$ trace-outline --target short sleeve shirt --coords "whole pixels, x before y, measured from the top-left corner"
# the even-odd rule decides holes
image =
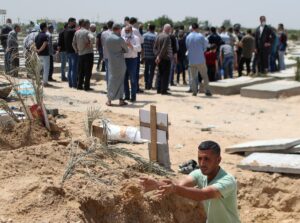
[[[44,42],[47,42],[48,44],[49,39],[48,35],[46,33],[42,32],[40,32],[36,37],[35,42],[37,50],[38,49],[40,49]],[[49,49],[48,45],[47,45],[44,50],[39,52],[38,55],[43,56],[49,56]]]
[[[234,177],[227,173],[221,168],[220,169],[216,177],[212,181],[208,182],[206,176],[202,174],[201,170],[195,170],[189,174],[191,175],[198,188],[203,188],[209,186],[213,186],[221,193],[222,197],[217,199],[212,199],[203,201],[205,209],[207,216],[207,223],[240,223],[237,206],[237,185],[236,181]]]

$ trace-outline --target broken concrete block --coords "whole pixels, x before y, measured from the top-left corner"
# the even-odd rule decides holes
[[[268,140],[252,141],[244,143],[231,146],[225,149],[226,154],[227,153],[231,153],[256,152],[278,151],[289,149],[300,144],[300,138],[297,139],[280,139]]]
[[[280,80],[272,82],[261,84],[254,85],[246,87],[241,88],[241,96],[246,97],[258,98],[265,99],[277,98],[281,96],[289,96],[300,95],[300,82],[288,80]]]
[[[269,153],[254,153],[242,160],[240,164],[237,165],[239,168],[249,170],[264,172],[286,173],[293,174],[300,174],[300,155],[283,154]]]

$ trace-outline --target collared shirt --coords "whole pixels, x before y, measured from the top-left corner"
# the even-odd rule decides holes
[[[10,49],[18,49],[18,41],[17,32],[14,30],[13,30],[9,32],[7,40],[7,48]]]
[[[75,50],[78,54],[79,55],[83,55],[93,53],[93,37],[89,30],[85,29],[86,28],[82,28],[77,31],[76,31],[74,36],[72,45]]]
[[[203,175],[200,169],[194,171],[190,173],[191,178],[192,177],[198,188],[202,189],[208,186],[211,186],[217,189],[220,193],[222,197],[217,199],[211,199],[203,201],[207,217],[207,223],[240,223],[237,205],[237,184],[235,178],[231,175],[227,173],[221,168],[217,174],[214,179],[209,182],[208,183],[207,176]]]
[[[219,34],[221,35],[220,36],[222,40],[225,44],[230,44],[231,43],[230,36],[227,34],[229,33],[223,32]]]
[[[220,49],[220,53],[225,57],[233,57],[234,55],[232,46],[228,44],[225,44],[221,46]]]
[[[154,59],[155,57],[153,49],[154,47],[155,40],[157,35],[156,34],[151,32],[148,32],[143,35],[144,41],[143,47],[144,49],[144,58],[150,59]]]
[[[196,32],[192,32],[187,36],[186,41],[186,45],[188,53],[189,64],[204,64],[206,63],[205,60],[204,52],[206,51],[208,44],[208,42],[202,34]]]
[[[129,48],[128,46],[128,52],[124,54],[124,57],[127,58],[137,58],[138,54],[141,50],[141,46],[139,37],[138,37],[132,33],[130,37],[122,36],[122,37],[125,41],[125,42],[129,41],[133,47],[134,48]]]
[[[137,36],[140,40],[140,43],[143,44],[144,43],[144,39],[139,30],[132,26],[132,30],[133,34]],[[121,36],[125,36],[125,27],[123,27],[121,31]]]
[[[103,55],[104,59],[107,59],[108,57],[108,53],[106,48],[106,44],[105,43],[107,38],[112,34],[112,30],[107,30],[103,32],[102,31],[101,38],[101,43],[103,47]]]

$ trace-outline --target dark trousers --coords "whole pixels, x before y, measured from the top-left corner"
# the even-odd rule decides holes
[[[50,55],[50,62],[49,73],[48,80],[51,79],[52,79],[54,68],[53,55]]]
[[[16,77],[18,76],[19,62],[19,56],[18,49],[10,49],[6,54],[8,64],[7,65],[7,73],[12,76]]]
[[[265,47],[264,49],[260,49],[258,52],[257,57],[258,55],[257,59],[258,71],[260,73],[266,73],[268,69],[269,65],[269,61],[270,49]]]
[[[79,56],[78,69],[78,83],[77,87],[78,89],[82,89],[84,83],[84,89],[86,90],[90,89],[90,80],[92,73],[93,63],[94,57],[93,53],[88,53],[90,54],[81,55]]]
[[[139,83],[140,69],[140,57],[141,53],[138,53],[137,62],[136,72],[137,86],[137,93],[139,90]]]
[[[209,82],[213,82],[216,81],[216,65],[207,65],[207,72],[209,80]]]
[[[157,79],[158,79],[157,89],[157,93],[161,93],[163,94],[167,92],[168,86],[169,77],[171,65],[171,61],[167,59],[162,59],[159,64],[158,66],[159,72]]]
[[[151,59],[147,58],[145,58],[145,65],[144,76],[145,84],[145,88],[148,90],[152,88],[152,84],[154,76],[155,68],[156,67],[155,58]]]
[[[98,57],[97,65],[97,69],[101,68],[100,67],[100,64],[103,58],[103,48],[99,48],[101,49],[98,49],[99,59]]]
[[[177,84],[179,84],[180,79],[180,75],[182,72],[183,76],[183,82],[186,83],[186,67],[185,63],[186,63],[185,59],[180,59],[177,64]]]
[[[239,76],[242,76],[243,66],[244,68],[244,63],[246,63],[247,73],[248,76],[251,70],[250,68],[251,58],[248,58],[242,57],[239,63],[239,67],[238,70]]]
[[[126,72],[124,81],[124,85],[125,99],[130,99],[130,95],[131,96],[131,100],[136,100],[137,86],[136,72],[137,62],[137,58],[127,58],[125,59],[126,65]],[[129,80],[130,82],[131,91],[130,91],[129,86]],[[131,95],[130,93],[131,92]]]

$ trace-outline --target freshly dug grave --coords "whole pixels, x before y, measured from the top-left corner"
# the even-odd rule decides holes
[[[201,204],[177,197],[168,197],[162,200],[155,199],[149,194],[144,194],[139,185],[138,181],[139,177],[148,175],[147,170],[138,165],[132,158],[99,151],[93,156],[88,157],[85,162],[76,164],[63,184],[62,179],[70,164],[69,154],[74,152],[70,146],[65,146],[61,142],[52,141],[43,144],[21,148],[9,151],[0,151],[0,207],[0,222],[80,222],[84,223],[129,222],[150,222],[183,222],[205,222],[205,216]],[[85,153],[89,146],[86,141],[78,142],[77,154]],[[91,162],[93,157],[98,162]],[[154,174],[150,174],[154,177],[160,177]],[[107,164],[104,168],[103,163]]]
[[[20,123],[16,123],[11,129],[1,128],[0,129],[0,150],[8,150],[17,149],[25,146],[29,146],[43,143],[47,142],[51,140],[51,137],[49,131],[43,126],[38,122],[34,121],[30,123],[29,121],[21,121]]]

